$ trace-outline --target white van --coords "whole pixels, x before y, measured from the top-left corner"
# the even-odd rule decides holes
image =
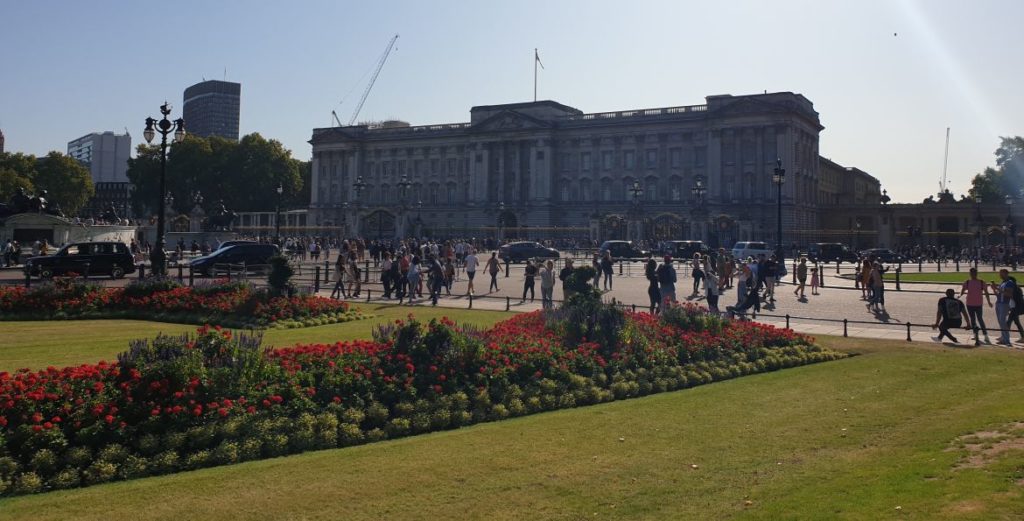
[[[732,250],[732,256],[738,260],[745,260],[749,257],[753,257],[756,261],[759,255],[763,254],[768,258],[774,253],[765,242],[745,241],[734,243]]]

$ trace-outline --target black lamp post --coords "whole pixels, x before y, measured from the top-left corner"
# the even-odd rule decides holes
[[[498,236],[497,238],[499,245],[503,237],[503,232],[505,217],[505,204],[502,200],[498,205],[498,211],[499,211],[497,223],[498,225]]]
[[[861,224],[859,220],[854,223],[855,232],[854,247],[854,253],[859,253],[859,233],[861,228]]]
[[[179,118],[173,122],[167,118],[171,112],[171,107],[166,101],[160,108],[162,119],[158,121],[150,117],[146,118],[146,126],[143,134],[146,142],[150,144],[158,131],[161,135],[161,165],[159,187],[157,227],[155,244],[151,253],[151,270],[153,275],[161,276],[166,275],[165,234],[165,210],[164,201],[166,193],[166,169],[168,141],[167,136],[173,133],[173,140],[178,141],[184,138],[184,119]]]
[[[402,212],[403,232],[405,232],[404,227],[404,222],[407,203],[407,196],[409,188],[414,184],[410,181],[409,182],[407,175],[403,174],[397,185],[399,189],[400,203],[401,203],[400,207]]]
[[[359,225],[359,218],[358,214],[360,210],[361,200],[361,194],[367,185],[364,181],[362,176],[358,175],[353,185],[354,199],[352,207],[354,211],[355,217],[353,220],[353,225],[354,229],[352,230],[355,235],[360,235],[357,229]],[[346,203],[343,207],[347,216],[348,205]]]
[[[281,244],[280,227],[281,211],[280,213],[282,199],[284,190],[283,188],[283,184],[279,183],[279,186],[275,190],[277,194],[275,213],[275,243],[279,245]]]
[[[633,203],[635,207],[640,207],[640,198],[643,194],[643,190],[640,185],[638,181],[634,181],[633,186],[628,190],[632,193],[633,199]]]
[[[772,182],[776,184],[777,188],[777,251],[776,255],[778,263],[783,263],[784,259],[784,251],[782,245],[782,187],[785,181],[785,175],[786,171],[782,167],[782,162],[780,158],[776,161],[776,167],[773,172],[772,178]]]
[[[691,193],[697,201],[697,208],[702,209],[704,201],[704,196],[707,190],[703,183],[702,179],[697,179],[694,185],[691,189]],[[703,240],[703,233],[702,238]]]
[[[977,267],[980,256],[982,231],[983,227],[983,219],[981,211],[982,197],[980,194],[974,195],[974,200],[976,208],[976,221],[975,244],[975,256],[974,263],[976,269]]]
[[[1012,213],[1013,197],[1008,194],[1005,197],[1005,203],[1007,207],[1007,213],[1005,230],[1004,237],[1008,236],[1013,236],[1011,241],[1004,248],[1009,254],[1008,246],[1015,246],[1016,239],[1015,235],[1016,229],[1012,219]]]

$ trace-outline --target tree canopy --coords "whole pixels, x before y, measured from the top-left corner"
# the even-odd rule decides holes
[[[78,161],[62,153],[54,151],[42,158],[20,153],[0,153],[0,200],[7,201],[18,188],[24,188],[27,193],[32,194],[43,190],[47,190],[49,203],[57,203],[66,215],[75,215],[88,201],[95,191],[89,170]]]
[[[309,163],[294,159],[279,141],[266,139],[256,133],[245,136],[237,142],[218,137],[203,138],[191,135],[169,147],[167,162],[166,188],[173,198],[173,210],[186,213],[195,206],[195,194],[202,194],[204,210],[222,201],[227,208],[237,211],[264,211],[274,209],[279,201],[277,187],[282,186],[281,205],[307,207],[309,199],[304,177],[308,178]],[[128,178],[135,186],[133,205],[137,213],[154,212],[158,198],[160,167],[160,149],[158,145],[139,145],[135,158],[129,159]]]
[[[971,197],[981,196],[984,201],[1001,201],[1007,194],[1017,198],[1022,196],[1021,190],[1024,189],[1024,137],[1017,136],[1015,137],[1001,137],[1001,143],[995,152],[996,160],[996,166],[987,168],[972,179],[972,186],[969,192]]]

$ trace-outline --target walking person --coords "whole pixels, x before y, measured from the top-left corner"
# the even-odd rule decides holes
[[[979,329],[983,334],[985,343],[991,343],[983,317],[983,297],[987,302],[989,307],[992,307],[991,297],[987,286],[982,280],[978,279],[978,273],[976,268],[971,268],[969,271],[970,278],[963,283],[960,294],[961,298],[965,293],[967,294],[966,305],[971,327],[975,333],[975,346],[982,345],[978,336]]]
[[[996,297],[995,311],[1000,331],[1000,337],[996,344],[1006,346],[1011,346],[1010,337],[1010,316],[1015,313],[1015,304],[1013,300],[1013,293],[1016,286],[1015,282],[1009,275],[1008,270],[1004,268],[999,271],[999,275],[1002,282],[998,284],[992,283],[991,288]]]
[[[444,266],[444,286],[446,291],[446,295],[450,296],[452,287],[456,276],[455,262],[453,257],[450,256],[445,259]]]
[[[819,295],[818,291],[820,280],[817,266],[810,268],[811,276],[810,287],[811,285],[811,295]]]
[[[344,279],[344,264],[342,256],[339,255],[334,265],[334,275],[336,282],[329,298],[336,299],[343,297],[348,298],[345,292]]]
[[[407,275],[408,287],[408,300],[406,304],[413,305],[416,294],[421,282],[420,263],[420,259],[418,255],[413,255],[409,267]]]
[[[429,295],[433,306],[437,305],[441,290],[445,282],[445,273],[444,268],[439,261],[432,253],[428,258],[427,264],[428,286]]]
[[[592,265],[595,270],[595,275],[593,281],[594,289],[600,289],[600,282],[602,278],[603,271],[602,266],[602,259],[597,252],[595,253],[592,260]]]
[[[498,260],[496,252],[492,252],[492,256],[487,262],[486,269],[490,276],[490,283],[488,293],[499,290],[497,282],[497,276],[502,270],[502,269]]]
[[[606,251],[600,262],[600,270],[603,275],[603,286],[606,291],[612,289],[612,279],[614,268],[613,260],[610,251]]]
[[[711,268],[705,259],[704,270],[704,283],[707,303],[709,311],[716,314],[720,313],[718,305],[720,290],[720,283],[717,274]]]
[[[801,257],[796,269],[797,283],[798,283],[797,287],[793,292],[796,297],[797,295],[799,300],[804,300],[805,298],[804,292],[807,279],[808,271],[807,261],[806,257]]]
[[[392,291],[391,283],[392,281],[391,270],[392,262],[390,253],[384,251],[383,256],[383,261],[381,264],[381,280],[383,287],[383,295],[385,299],[390,299]],[[338,257],[341,257],[340,251],[339,253]]]
[[[969,320],[966,308],[962,302],[956,298],[954,289],[947,289],[945,298],[939,298],[935,324],[933,324],[932,329],[938,328],[940,334],[934,339],[940,343],[944,337],[948,337],[953,343],[960,343],[949,330],[955,328],[959,328],[963,326],[964,322]],[[965,329],[970,329],[968,325]]]
[[[885,312],[884,289],[884,271],[880,263],[876,262],[873,265],[868,279],[870,295],[869,306],[872,306],[875,311]]]
[[[479,264],[479,260],[472,249],[473,248],[468,248],[465,250],[464,265],[468,281],[468,289],[467,294],[472,295],[474,292],[474,279],[477,268]]]
[[[774,292],[779,268],[776,256],[772,255],[764,262],[766,288],[765,292],[766,302],[775,303]]]
[[[553,289],[555,282],[554,264],[552,260],[547,260],[544,264],[540,271],[541,284],[542,306],[545,309],[553,309]]]
[[[677,276],[674,268],[672,264],[672,257],[666,255],[662,264],[657,269],[657,276],[659,285],[662,308],[666,305],[670,305],[676,301],[675,283],[677,282]]]
[[[695,253],[692,262],[693,289],[690,296],[695,297],[699,295],[701,282],[705,276],[702,267],[701,257],[700,253]]]
[[[535,280],[538,270],[531,260],[527,258],[524,270],[524,283],[521,303],[526,301],[527,291],[530,295],[530,303],[534,302],[535,296]]]
[[[657,274],[657,261],[653,259],[653,255],[649,254],[645,266],[645,276],[649,282],[648,293],[650,301],[649,314],[654,315],[660,311],[661,307],[661,294]]]

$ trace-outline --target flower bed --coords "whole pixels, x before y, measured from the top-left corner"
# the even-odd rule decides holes
[[[146,280],[132,283],[123,288],[106,288],[98,284],[73,278],[65,278],[27,288],[0,285],[0,317],[6,320],[124,318],[203,324],[212,323],[239,328],[295,327],[347,321],[363,317],[357,310],[350,310],[347,303],[311,295],[284,297],[272,296],[268,290],[255,288],[247,282],[234,282],[223,280],[187,287],[169,279]]]
[[[0,373],[0,494],[11,495],[93,484],[374,441],[544,411],[624,399],[846,356],[818,348],[808,337],[758,324],[721,321],[694,307],[676,307],[658,317],[625,313],[578,325],[559,312],[522,314],[484,331],[443,320],[424,325],[411,318],[381,327],[371,340],[264,350],[259,336],[239,335],[220,328],[201,327],[196,335],[138,340],[116,362],[31,372]],[[600,336],[601,328],[617,327],[614,337]],[[582,330],[601,340],[573,339]]]

